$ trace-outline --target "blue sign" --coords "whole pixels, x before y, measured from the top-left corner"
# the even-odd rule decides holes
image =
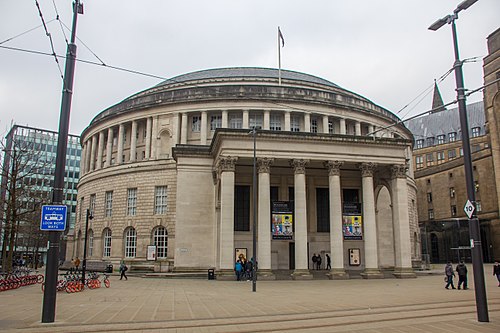
[[[42,208],[41,221],[40,226],[40,230],[47,231],[64,231],[66,227],[66,222],[67,206],[63,205],[43,205]]]

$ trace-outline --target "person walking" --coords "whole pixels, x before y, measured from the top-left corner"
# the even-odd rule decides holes
[[[459,280],[457,288],[460,290],[463,283],[463,289],[465,290],[469,289],[467,287],[467,268],[463,261],[462,261],[456,266],[456,270],[458,274]]]
[[[449,289],[450,284],[452,288],[452,289],[456,289],[453,282],[454,273],[452,263],[450,262],[448,262],[445,267],[446,281],[447,283],[445,287],[447,289]]]
[[[128,269],[127,265],[125,263],[123,259],[120,264],[119,270],[120,274],[120,279],[121,281],[124,277],[127,281],[128,279],[126,275],[126,272]]]
[[[493,275],[496,276],[496,277],[498,281],[498,287],[500,287],[500,265],[498,261],[495,261],[495,263],[493,267]]]
[[[331,270],[331,259],[329,255],[328,254],[324,255],[326,256],[326,261],[327,263],[326,268],[327,270]]]
[[[237,281],[241,281],[241,276],[242,270],[243,268],[241,263],[238,259],[235,265],[235,269],[236,277]]]

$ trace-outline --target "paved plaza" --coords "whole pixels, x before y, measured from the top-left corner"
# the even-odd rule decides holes
[[[222,281],[199,279],[146,278],[134,275],[122,281],[115,275],[111,276],[111,289],[102,288],[71,294],[59,292],[57,296],[56,322],[49,324],[40,323],[43,294],[39,284],[0,293],[0,332],[236,332],[481,332],[500,333],[500,290],[491,272],[491,265],[485,265],[485,273],[490,322],[480,324],[477,320],[474,290],[448,290],[444,288],[443,275],[421,275],[416,279],[393,279],[371,280],[354,279],[338,281],[324,280],[300,281],[257,281],[257,292],[252,292],[252,282]],[[473,289],[473,277],[469,274],[470,285]]]

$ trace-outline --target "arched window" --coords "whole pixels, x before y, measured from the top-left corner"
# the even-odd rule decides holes
[[[103,232],[103,257],[110,257],[111,253],[111,238],[112,232],[111,234],[111,229],[107,228],[105,228]]]
[[[166,258],[167,256],[168,240],[168,236],[166,228],[162,226],[158,226],[160,227],[155,228],[153,234],[153,243],[157,248],[157,258]]]
[[[93,243],[94,239],[93,230],[91,229],[89,229],[88,234],[88,255],[90,258],[93,254]]]
[[[125,257],[128,258],[133,258],[137,255],[136,254],[137,237],[136,230],[131,227],[126,229],[125,234]]]

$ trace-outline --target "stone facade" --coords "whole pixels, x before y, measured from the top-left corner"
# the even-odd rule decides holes
[[[382,278],[382,270],[393,270],[396,277],[413,277],[412,262],[420,261],[420,251],[415,250],[419,232],[416,221],[415,188],[412,165],[405,165],[411,158],[412,134],[403,125],[389,126],[399,120],[396,116],[366,99],[323,79],[297,72],[282,71],[282,86],[277,83],[277,70],[257,68],[230,68],[195,72],[179,76],[130,97],[98,114],[82,134],[83,172],[79,186],[79,213],[73,245],[67,257],[81,256],[85,211],[94,196],[96,201],[90,228],[92,232],[92,259],[130,262],[131,268],[181,272],[202,271],[214,267],[219,278],[232,278],[236,250],[244,252],[249,259],[253,256],[252,237],[255,210],[257,257],[260,277],[273,279],[277,270],[291,270],[294,279],[310,279],[312,253],[320,253],[326,266],[325,253],[332,257],[332,269],[328,273],[331,278],[347,278],[350,273],[361,273],[366,278]],[[293,236],[288,239],[276,239],[271,236],[271,202],[287,201],[293,204]],[[353,207],[362,223],[362,235],[350,237],[347,232],[346,207]],[[147,247],[156,244],[157,260],[147,261]],[[360,251],[359,261],[352,260],[352,248]],[[257,186],[254,200],[252,194],[254,180]],[[252,179],[254,161],[256,178]]]

